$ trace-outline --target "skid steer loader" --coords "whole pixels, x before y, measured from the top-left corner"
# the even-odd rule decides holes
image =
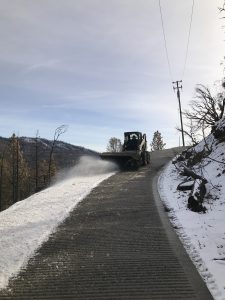
[[[120,168],[120,169],[124,170],[129,169],[138,169],[140,166],[149,164],[150,162],[150,154],[147,150],[147,145],[146,134],[142,134],[141,132],[125,132],[124,135],[124,143],[121,152],[105,152],[99,155],[102,159],[112,161],[118,164]]]

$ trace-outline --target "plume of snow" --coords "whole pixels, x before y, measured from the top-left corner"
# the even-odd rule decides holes
[[[115,163],[103,160],[100,159],[100,158],[88,156],[82,156],[74,167],[61,171],[56,177],[54,182],[57,184],[58,183],[65,180],[71,179],[77,177],[86,177],[106,174],[114,172],[118,170],[118,166]]]

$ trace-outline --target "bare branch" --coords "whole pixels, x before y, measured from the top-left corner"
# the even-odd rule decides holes
[[[203,85],[197,85],[196,90],[196,94],[195,99],[191,101],[190,106],[190,110],[187,110],[183,113],[186,118],[194,123],[196,130],[200,130],[204,129],[211,127],[224,116],[225,106],[225,99],[222,93],[218,93],[216,96],[212,96],[211,92],[208,87],[206,87]]]
[[[57,127],[54,134],[54,138],[52,144],[49,156],[48,174],[48,182],[50,185],[51,181],[51,173],[52,161],[53,153],[55,146],[56,141],[58,141],[59,137],[67,131],[68,127],[67,125],[62,125],[58,127]]]

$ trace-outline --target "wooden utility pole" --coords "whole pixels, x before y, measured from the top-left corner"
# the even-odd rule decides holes
[[[19,139],[17,135],[16,140],[16,189],[15,198],[15,202],[19,201],[20,196],[19,195]]]
[[[182,80],[179,81],[171,82],[176,85],[174,86],[173,87],[174,91],[177,90],[177,95],[179,106],[180,118],[181,126],[182,140],[183,146],[185,146],[184,135],[183,125],[182,116],[181,104],[180,95],[180,89],[182,89],[182,85],[179,86],[179,83],[182,83]]]
[[[35,141],[35,192],[39,191],[38,190],[38,177],[39,175],[38,172],[39,174],[38,169],[38,145],[39,131],[37,130]]]
[[[17,202],[15,201],[16,191],[16,176],[15,159],[15,153],[16,149],[15,140],[15,134],[13,134],[12,137],[12,142],[11,140],[12,146],[12,151],[11,149],[12,153],[12,202],[13,204]]]

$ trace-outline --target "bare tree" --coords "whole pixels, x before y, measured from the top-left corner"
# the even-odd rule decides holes
[[[188,120],[192,121],[194,131],[196,132],[200,130],[204,130],[211,127],[224,116],[225,102],[225,98],[223,93],[219,93],[215,96],[212,95],[209,89],[203,85],[198,85],[196,88],[196,99],[190,103],[190,110],[185,111],[184,114]]]
[[[122,151],[122,145],[121,140],[115,137],[114,137],[110,138],[110,139],[107,146],[107,152],[118,152]]]
[[[48,182],[50,185],[51,181],[51,173],[53,157],[53,154],[56,142],[58,141],[59,137],[67,131],[68,127],[67,125],[62,125],[58,127],[57,127],[55,131],[54,136],[51,147],[49,156],[48,173]]]
[[[218,8],[220,12],[225,12],[225,2],[224,0],[223,6]],[[224,17],[223,16],[223,18],[224,18]]]
[[[183,133],[189,140],[190,145],[193,146],[197,145],[198,143],[201,139],[202,135],[197,132],[196,131],[193,125],[193,124],[192,120],[187,120],[187,121],[184,125]],[[176,130],[179,130],[177,131],[182,132],[181,128],[177,127],[176,126]]]

